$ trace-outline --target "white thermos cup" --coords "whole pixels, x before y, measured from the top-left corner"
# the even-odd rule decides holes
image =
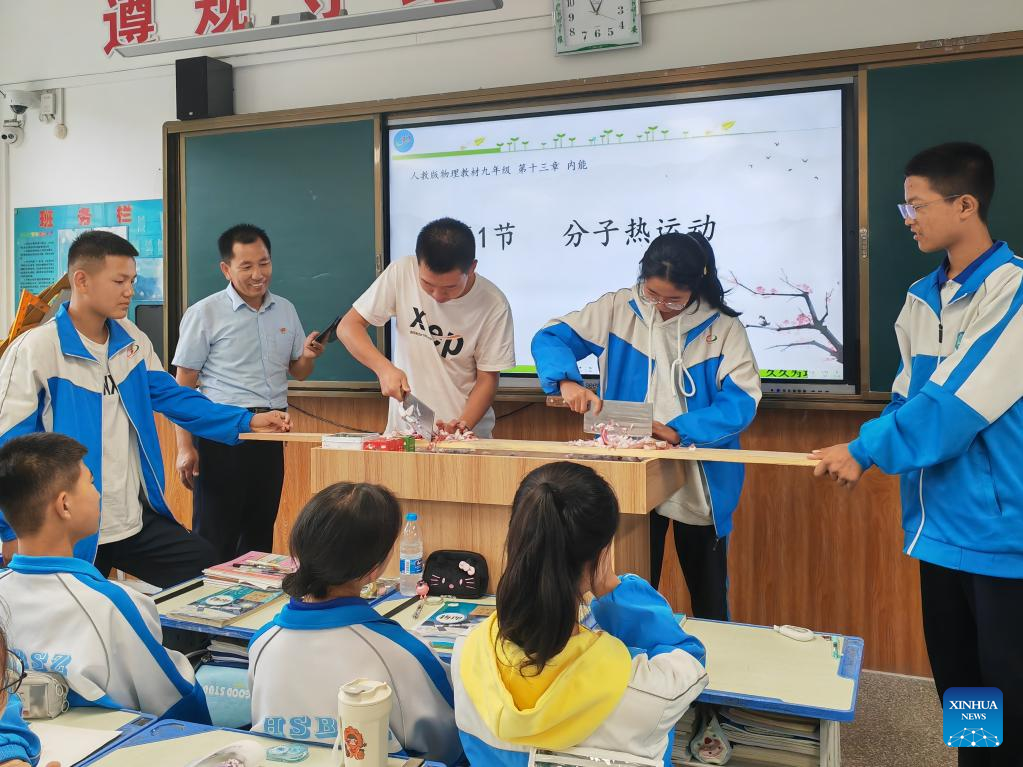
[[[340,687],[338,695],[339,727],[338,738],[335,748],[340,744],[344,759],[339,763],[345,767],[388,767],[389,720],[392,704],[392,690],[387,683],[358,678]]]

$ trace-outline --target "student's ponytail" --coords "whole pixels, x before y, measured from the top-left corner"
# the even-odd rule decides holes
[[[725,303],[725,291],[718,276],[714,251],[709,241],[699,232],[670,232],[659,236],[652,241],[640,263],[640,280],[646,280],[655,277],[664,279],[679,289],[692,291],[690,305],[703,303],[727,316],[734,317],[740,314]]]
[[[523,650],[525,660],[520,670],[526,673],[540,673],[548,662],[564,648],[575,630],[581,598],[580,585],[584,575],[593,576],[601,553],[611,542],[617,528],[619,511],[616,497],[606,482],[589,467],[567,462],[556,462],[535,469],[523,480],[515,495],[506,545],[506,568],[497,590],[497,612],[500,631],[499,640],[507,640]]]

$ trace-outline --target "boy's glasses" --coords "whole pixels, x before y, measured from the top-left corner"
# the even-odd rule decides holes
[[[3,685],[0,689],[0,694],[12,694],[17,693],[27,675],[23,662],[19,656],[8,650],[8,656],[5,671],[4,669]]]
[[[920,209],[936,203],[953,199],[963,196],[962,194],[955,194],[942,197],[938,199],[923,203],[917,204],[912,204],[906,203],[897,205],[901,218],[913,220],[917,219],[917,211]]]
[[[688,304],[669,301],[649,293],[644,283],[640,281],[639,286],[639,295],[641,300],[646,304],[663,308],[672,311],[680,311],[685,309]]]

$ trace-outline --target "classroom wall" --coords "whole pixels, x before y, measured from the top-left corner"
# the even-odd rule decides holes
[[[1023,29],[1023,4],[1013,0],[969,4],[941,0],[645,0],[643,48],[556,59],[552,54],[550,0],[506,0],[503,11],[467,17],[195,52],[223,57],[235,66],[236,110],[248,112],[590,77]],[[867,667],[909,673],[928,674],[920,624],[915,562],[901,556],[896,482],[872,471],[853,495],[813,480],[806,471],[751,466],[730,549],[733,617],[759,623],[789,623],[865,636]],[[0,155],[0,328],[11,321],[11,220],[14,207],[161,196],[162,188],[161,124],[174,118],[173,55],[132,59],[102,57],[104,0],[57,0],[46,4],[0,0],[0,87],[65,87],[68,137],[61,142],[32,115],[24,144]],[[764,411],[745,439],[747,448],[803,450],[848,439],[867,416],[858,412]],[[565,439],[578,435],[569,415],[535,405],[499,421],[496,436]],[[337,424],[373,429],[383,426],[383,401],[371,399],[299,398],[294,403]],[[307,498],[308,448],[288,447],[288,473],[276,547],[283,551],[292,518]],[[156,0],[158,30],[165,39],[186,34],[196,15],[186,0]],[[173,438],[162,424],[171,503],[183,520],[189,517],[190,499],[173,476]],[[664,589],[678,610],[688,607],[684,587],[669,543]],[[259,25],[274,13],[301,10],[300,0],[250,0]],[[333,425],[295,413],[297,430],[336,430]],[[397,0],[348,0],[352,12]],[[509,402],[498,407],[501,414],[520,407]]]
[[[639,49],[557,58],[552,55],[551,0],[507,0],[502,11],[220,48],[214,47],[179,55],[219,55],[235,66],[236,110],[249,112],[610,75],[1023,29],[1023,5],[1016,0],[989,0],[977,6],[946,0],[663,0],[644,0],[644,45]],[[61,141],[31,113],[24,143],[8,152],[0,146],[0,285],[12,285],[11,222],[15,207],[161,196],[159,125],[174,118],[173,54],[128,59],[101,53],[107,34],[101,15],[108,10],[105,0],[53,0],[46,4],[0,0],[0,88],[66,88],[68,137]],[[188,35],[197,22],[193,3],[182,0],[155,0],[157,29],[163,40]],[[301,0],[250,0],[257,25],[267,24],[272,15],[305,9]],[[350,13],[396,6],[398,0],[347,0]],[[14,309],[10,289],[0,290],[0,327],[8,325]]]

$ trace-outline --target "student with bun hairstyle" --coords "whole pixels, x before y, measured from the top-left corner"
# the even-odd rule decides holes
[[[683,631],[666,600],[644,580],[634,575],[616,575],[612,563],[612,543],[619,521],[618,500],[609,485],[588,466],[559,461],[534,470],[523,480],[514,499],[506,547],[506,568],[497,590],[497,612],[456,644],[452,662],[456,720],[470,764],[525,767],[532,747],[560,751],[575,747],[614,751],[669,764],[674,725],[708,683],[703,644]],[[589,605],[598,628],[591,629],[579,624],[579,609],[587,592],[594,596]]]
[[[393,750],[401,749],[452,765],[462,756],[452,710],[453,692],[444,668],[425,645],[392,620],[381,617],[360,595],[361,586],[382,575],[400,535],[402,516],[398,501],[387,489],[373,484],[340,482],[321,490],[304,506],[291,533],[290,550],[299,564],[297,572],[285,577],[283,588],[292,598],[275,619],[260,630],[250,644],[249,677],[254,731],[301,741],[332,744],[337,736],[337,701],[339,687],[359,677],[386,682],[394,692],[390,724]]]

